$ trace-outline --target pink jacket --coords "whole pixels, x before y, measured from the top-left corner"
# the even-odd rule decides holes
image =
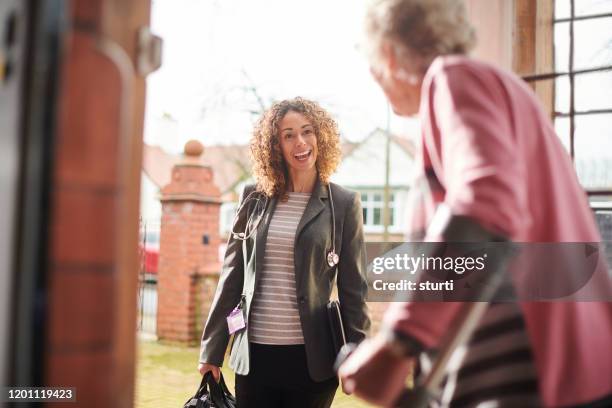
[[[454,214],[471,216],[491,230],[501,232],[516,242],[600,242],[600,237],[585,194],[579,184],[570,159],[542,108],[529,87],[513,74],[467,57],[447,56],[437,58],[427,72],[422,89],[420,116],[422,123],[422,135],[417,155],[421,176],[432,169],[441,184],[440,191],[428,194],[429,208],[420,208],[413,223],[415,230],[428,225],[435,206],[442,202],[449,206]],[[538,372],[541,398],[546,405],[554,407],[583,403],[612,394],[612,303],[598,302],[534,302],[521,304]],[[387,324],[411,334],[429,347],[435,346],[457,312],[459,303],[418,303],[395,303],[385,316]],[[602,264],[597,278],[610,281]]]

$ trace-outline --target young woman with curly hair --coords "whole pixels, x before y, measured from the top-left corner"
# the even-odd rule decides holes
[[[330,177],[340,162],[340,145],[338,127],[329,114],[316,103],[302,98],[296,98],[274,104],[257,122],[251,142],[253,171],[257,184],[246,187],[227,247],[223,269],[202,338],[199,371],[203,374],[210,370],[217,379],[230,336],[225,318],[236,309],[243,311],[244,327],[240,320],[231,348],[230,363],[236,374],[236,394],[238,407],[330,407],[339,383],[333,369],[335,355],[326,310],[336,280],[347,341],[358,343],[364,339],[370,323],[366,310],[365,295],[367,290],[361,204],[358,195],[330,182]],[[339,256],[334,263],[332,251]]]

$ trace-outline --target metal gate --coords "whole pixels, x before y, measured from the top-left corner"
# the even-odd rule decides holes
[[[140,255],[139,285],[138,294],[138,320],[137,325],[139,333],[151,337],[156,336],[157,303],[157,259],[159,248],[159,222],[144,221],[140,219],[140,243],[139,247]]]
[[[138,300],[139,314],[138,328],[139,332],[150,335],[156,335],[157,300],[157,280],[145,280],[140,282]]]

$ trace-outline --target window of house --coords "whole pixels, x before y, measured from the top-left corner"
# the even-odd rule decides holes
[[[361,192],[361,197],[363,213],[364,226],[369,227],[383,227],[384,225],[383,215],[384,199],[384,191],[367,191],[365,192]],[[396,212],[395,193],[390,193],[389,202],[389,226],[396,227],[395,223],[397,219]]]
[[[568,151],[575,165],[579,180],[589,195],[594,199],[599,196],[612,196],[612,97],[612,16],[612,0],[555,0],[552,22],[552,40],[554,44],[554,59],[551,72],[540,72],[533,75],[523,76],[525,80],[537,86],[548,81],[554,81],[554,92],[552,113],[557,134]]]

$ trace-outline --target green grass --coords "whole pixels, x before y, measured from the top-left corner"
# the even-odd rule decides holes
[[[197,370],[198,348],[166,345],[157,342],[140,340],[138,344],[138,353],[136,387],[136,408],[153,408],[180,407],[196,390],[201,378]],[[366,408],[371,406],[355,398],[344,394],[338,389],[332,408]],[[222,371],[227,384],[233,393],[234,387],[234,375],[228,367],[223,367]]]

